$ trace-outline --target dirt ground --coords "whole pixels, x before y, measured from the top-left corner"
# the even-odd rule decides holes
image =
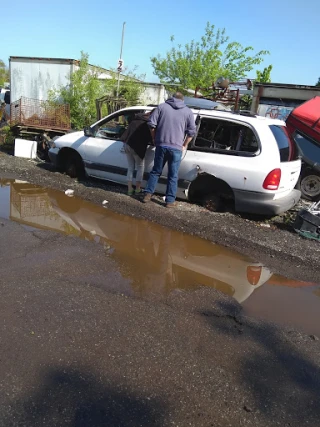
[[[67,189],[73,189],[76,195],[88,201],[101,205],[104,200],[108,200],[108,208],[116,212],[153,221],[164,226],[204,238],[250,256],[255,260],[263,263],[275,273],[281,274],[291,278],[315,282],[319,280],[320,262],[320,246],[319,242],[300,237],[293,229],[291,224],[298,210],[307,202],[302,202],[292,210],[281,216],[270,218],[247,216],[234,213],[212,213],[200,206],[186,202],[179,202],[177,208],[169,211],[164,208],[164,203],[160,197],[155,198],[155,202],[145,205],[136,199],[127,196],[125,187],[98,180],[88,179],[79,182],[55,170],[51,164],[47,163],[17,158],[0,151],[0,177],[22,179],[34,184],[63,191]]]

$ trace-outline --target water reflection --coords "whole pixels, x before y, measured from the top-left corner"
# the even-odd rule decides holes
[[[260,263],[254,262],[247,257],[199,238],[170,230],[152,223],[118,214],[74,197],[70,198],[63,193],[16,181],[10,183],[9,214],[10,219],[26,226],[57,231],[65,234],[74,235],[103,245],[107,255],[116,260],[122,276],[130,280],[132,289],[137,294],[142,295],[151,294],[163,297],[176,289],[192,290],[202,286],[213,287],[233,297],[239,302],[243,302],[272,276],[271,271]],[[4,204],[3,191],[5,185],[0,191],[1,204]]]

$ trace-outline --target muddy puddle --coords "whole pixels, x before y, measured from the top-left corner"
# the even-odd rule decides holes
[[[28,229],[39,229],[53,231],[82,238],[103,246],[107,256],[115,260],[120,274],[130,282],[131,294],[142,296],[155,295],[162,298],[177,290],[192,292],[201,286],[212,287],[236,299],[243,307],[246,314],[285,324],[293,325],[308,333],[320,335],[320,284],[294,281],[274,274],[262,264],[238,253],[200,238],[173,231],[149,222],[118,214],[75,197],[69,197],[60,192],[32,185],[22,181],[0,180],[0,218],[8,219],[19,223]]]

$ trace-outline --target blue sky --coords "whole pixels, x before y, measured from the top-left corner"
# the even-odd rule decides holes
[[[170,36],[174,35],[177,42],[183,44],[193,39],[198,40],[203,34],[207,20],[218,28],[224,28],[231,41],[237,41],[244,45],[252,45],[256,51],[265,49],[271,52],[259,69],[273,63],[272,82],[314,85],[320,76],[320,58],[319,51],[320,29],[318,22],[320,14],[320,0],[301,1],[295,0],[271,0],[267,2],[248,0],[226,2],[213,0],[203,0],[199,2],[190,2],[178,0],[144,1],[135,2],[124,0],[118,2],[106,0],[77,1],[63,0],[45,1],[41,0],[17,0],[13,2],[3,2],[1,9],[3,29],[0,50],[0,58],[7,62],[9,56],[32,56],[70,58],[79,59],[81,50],[89,54],[90,63],[107,68],[116,67],[120,49],[122,25],[126,21],[123,55],[125,65],[131,69],[138,65],[138,74],[146,74],[146,80],[156,82],[157,78],[153,73],[150,57],[159,54],[163,55],[171,47]],[[255,78],[254,71],[247,77]]]

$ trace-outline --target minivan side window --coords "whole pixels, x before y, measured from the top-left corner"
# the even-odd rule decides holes
[[[101,122],[99,125],[95,127],[96,132],[95,136],[100,138],[111,139],[115,140],[119,139],[135,116],[137,114],[143,112],[143,110],[131,110],[127,111],[124,111],[120,113],[115,115],[108,119]]]
[[[190,148],[197,151],[214,152],[224,154],[243,156],[251,155],[259,151],[259,144],[256,136],[252,130],[248,127],[235,122],[206,118],[201,118],[201,124],[196,138]]]

